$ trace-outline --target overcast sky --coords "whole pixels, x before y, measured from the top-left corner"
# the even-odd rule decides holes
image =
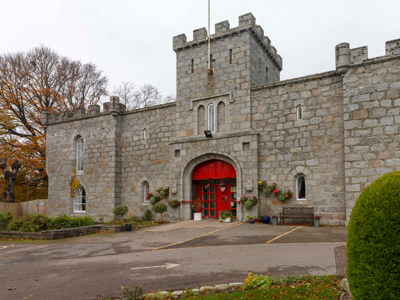
[[[131,81],[138,85],[149,83],[159,88],[165,95],[175,93],[175,53],[172,49],[172,37],[182,33],[187,35],[188,40],[192,40],[192,30],[207,26],[207,0],[21,0],[0,0],[1,15],[0,20],[0,53],[23,51],[42,44],[50,47],[63,55],[86,62],[94,62],[109,77],[109,90],[123,81]],[[214,24],[226,20],[230,21],[231,28],[238,26],[238,16],[250,12],[256,17],[256,21],[263,29],[283,59],[282,80],[333,70],[335,45],[347,41],[352,48],[368,45],[369,58],[385,55],[385,41],[400,38],[400,0],[382,0],[378,1],[366,0],[285,0],[278,1],[256,0],[211,0],[211,34],[215,31]]]

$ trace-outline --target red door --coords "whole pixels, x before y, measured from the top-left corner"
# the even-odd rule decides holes
[[[236,215],[236,205],[237,207],[236,198],[237,198],[236,191],[236,173],[234,168],[228,163],[216,160],[211,160],[200,165],[196,168],[193,175],[193,179],[197,186],[197,197],[202,199],[202,214],[203,218],[214,218],[219,217],[219,212],[225,209],[230,209],[235,217]],[[222,197],[226,196],[225,199]]]

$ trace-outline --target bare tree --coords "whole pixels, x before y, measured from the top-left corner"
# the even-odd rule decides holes
[[[45,131],[41,123],[42,111],[57,112],[63,110],[73,110],[77,108],[85,107],[98,103],[102,95],[107,95],[107,88],[108,78],[91,63],[85,64],[79,61],[61,56],[46,46],[39,46],[27,52],[12,53],[0,55],[0,155],[11,159],[16,157],[24,163],[28,160],[34,161],[32,169],[39,170],[42,178],[35,183],[39,186],[47,186],[47,177],[45,169]]]
[[[165,97],[164,98],[162,94],[154,85],[147,84],[137,87],[133,83],[129,82],[122,82],[120,86],[114,87],[113,94],[114,94],[120,97],[122,103],[126,105],[127,109],[135,109],[147,107],[176,101],[174,94]]]

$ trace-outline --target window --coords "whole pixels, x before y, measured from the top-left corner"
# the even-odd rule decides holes
[[[74,205],[73,209],[75,213],[76,212],[86,212],[86,194],[85,189],[81,186],[80,185],[75,194]]]
[[[147,140],[147,131],[146,127],[143,131],[143,139],[146,140]]]
[[[302,175],[298,177],[296,181],[296,188],[297,200],[306,200],[306,181],[304,176]]]
[[[142,194],[143,202],[148,202],[150,201],[146,198],[149,192],[149,185],[147,181],[144,181],[142,184]]]
[[[297,106],[297,118],[298,120],[302,120],[303,118],[303,109],[301,105]]]
[[[205,108],[202,104],[198,109],[198,134],[204,135],[205,125]]]
[[[76,171],[83,171],[83,138],[81,137],[79,137],[76,143]]]
[[[192,59],[191,62],[191,73],[194,73],[194,59]]]
[[[232,64],[232,49],[230,49],[229,58],[229,63]]]
[[[208,130],[210,130],[213,134],[215,131],[215,111],[213,103],[208,106]]]

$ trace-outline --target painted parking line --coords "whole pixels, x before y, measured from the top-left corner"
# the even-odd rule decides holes
[[[302,227],[303,226],[300,226],[287,232],[278,236],[279,237],[275,237],[275,238],[270,240],[267,242],[265,243],[268,244],[288,234]]]
[[[197,236],[193,238],[188,239],[183,241],[178,242],[167,245],[152,249],[151,251],[159,250],[165,248],[176,245],[181,244],[186,242],[191,241],[198,238],[209,235],[216,232],[230,228],[243,224],[245,223],[243,222],[238,223],[240,224],[234,224],[236,225],[229,226],[222,228],[219,229],[208,233]]]

